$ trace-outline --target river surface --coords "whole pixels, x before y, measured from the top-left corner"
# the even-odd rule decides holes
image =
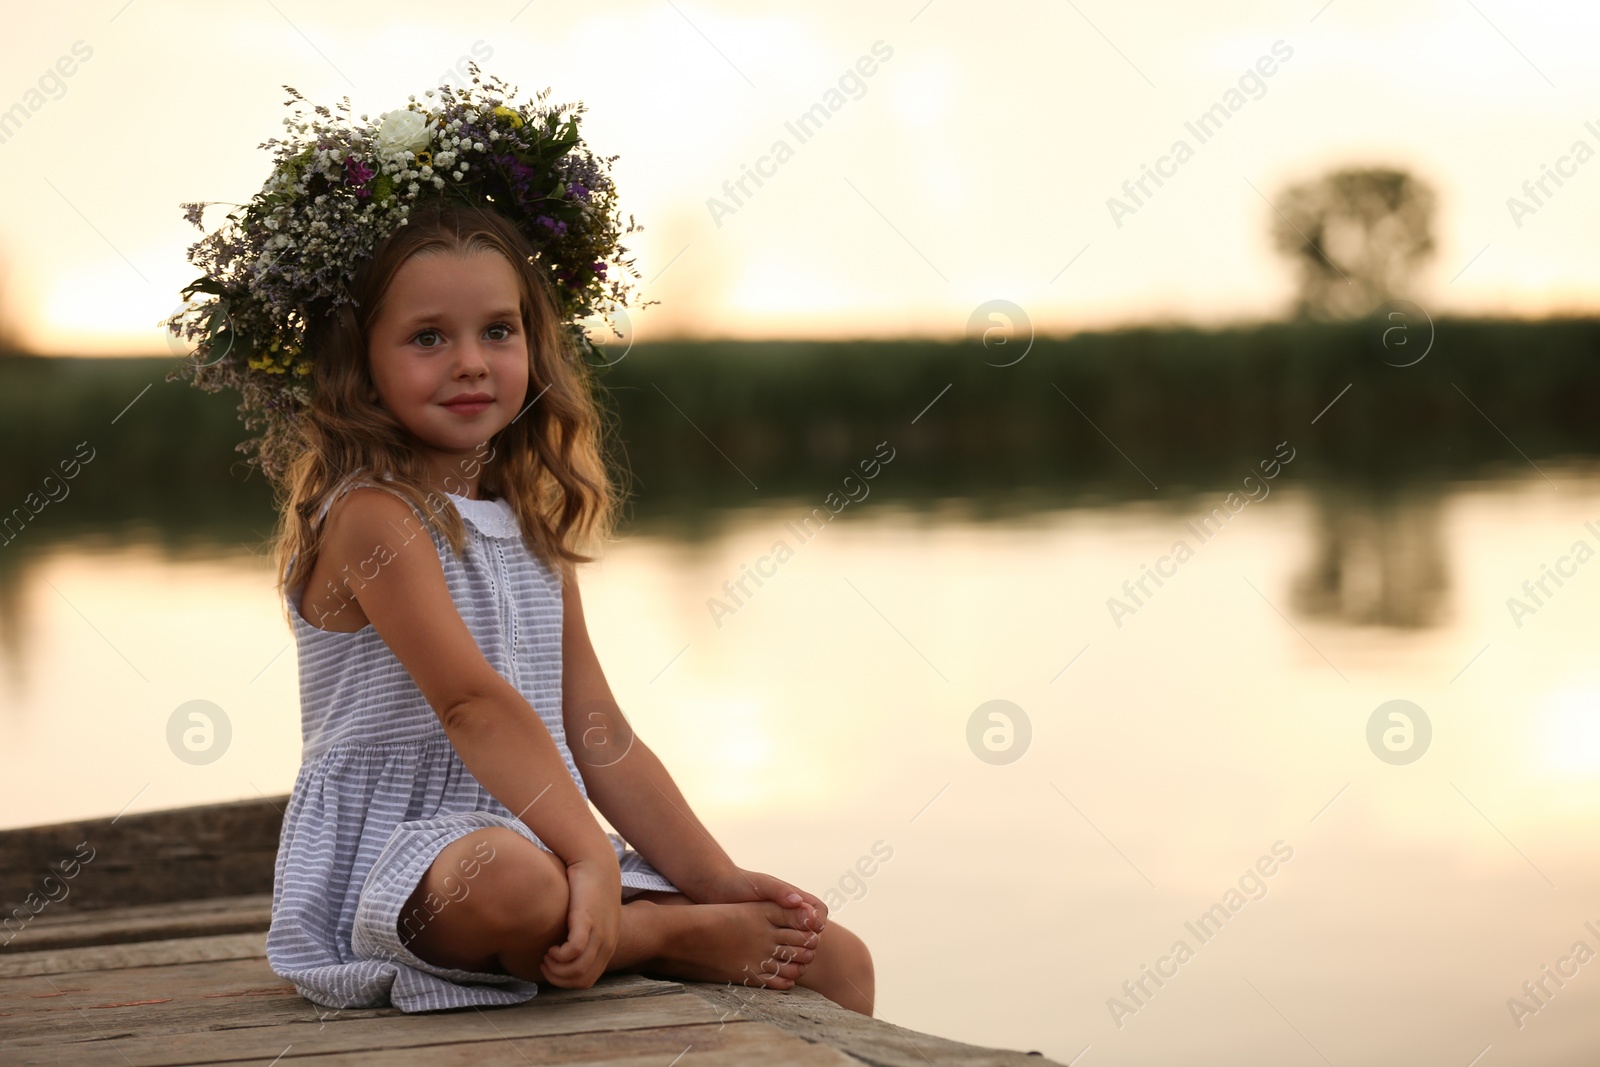
[[[868,499],[803,543],[789,529],[810,504],[736,511],[700,540],[634,534],[580,574],[591,635],[621,706],[734,859],[831,897],[835,920],[861,934],[875,953],[879,1016],[917,1030],[1096,1067],[1101,1064],[1578,1064],[1600,1048],[1600,691],[1600,478],[1544,464],[1542,473],[1380,496],[1282,484],[1203,540],[1192,524],[1223,498],[1032,512],[994,521]],[[33,544],[0,598],[0,825],[17,826],[287,793],[300,758],[295,649],[265,559],[219,537],[214,549],[170,550],[132,539]],[[201,765],[178,758],[168,733],[174,710],[194,699],[223,708],[231,735],[221,756]],[[783,539],[792,550],[736,606],[723,590]]]

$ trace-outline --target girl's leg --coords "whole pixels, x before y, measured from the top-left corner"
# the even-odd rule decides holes
[[[618,945],[606,970],[621,973],[635,972],[706,981],[736,981],[780,990],[801,984],[850,1009],[871,1015],[875,982],[870,954],[858,937],[833,921],[810,948],[811,933],[791,928],[792,910],[770,902],[698,905],[682,894],[644,890],[622,907]],[[566,870],[558,859],[510,829],[491,827],[470,832],[444,848],[423,876],[396,923],[403,943],[421,958],[436,965],[544,981],[540,966],[547,950],[565,939],[568,901]],[[482,860],[478,845],[485,841],[495,849],[489,861]]]
[[[506,973],[532,981],[545,981],[539,967],[547,950],[565,940],[569,889],[563,864],[554,856],[508,828],[490,827],[470,832],[445,847],[423,875],[396,923],[402,942],[423,960],[442,966],[491,973]],[[650,961],[658,953],[661,926],[640,908],[624,907],[617,946],[608,969],[626,972]],[[493,847],[491,859],[481,860],[480,841]]]

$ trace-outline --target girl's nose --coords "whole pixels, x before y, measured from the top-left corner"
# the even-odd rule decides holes
[[[458,357],[456,371],[458,375],[482,376],[487,373],[488,363],[482,350],[476,341],[470,341],[458,347]]]

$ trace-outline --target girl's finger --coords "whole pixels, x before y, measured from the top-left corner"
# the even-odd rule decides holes
[[[589,942],[589,925],[586,917],[580,915],[574,918],[569,929],[567,940],[560,945],[552,948],[549,952],[559,961],[570,961],[579,956]]]
[[[774,880],[776,887],[773,899],[789,908],[803,908],[808,905],[817,914],[814,928],[819,929],[826,923],[827,911],[825,903],[813,895],[780,880]]]
[[[570,959],[557,961],[546,958],[541,965],[541,969],[550,979],[559,980],[559,984],[573,986],[581,985],[581,981],[590,971],[594,970],[598,953],[598,943],[591,942],[590,946],[577,953]]]
[[[598,953],[598,946],[592,942],[589,946],[573,954],[570,958],[559,960],[545,960],[553,971],[564,978],[573,979],[578,977],[591,967]]]
[[[592,940],[592,921],[587,912],[580,912],[574,919],[571,925],[568,940],[582,949],[586,948]]]
[[[560,968],[547,964],[540,968],[546,981],[559,986],[568,987],[576,984],[576,974],[564,968]]]
[[[828,909],[826,903],[819,898],[812,894],[800,891],[803,900],[816,910],[821,923],[825,925],[828,915]]]
[[[543,968],[548,982],[570,988],[585,988],[594,982],[587,977],[596,970],[595,961],[587,961],[579,960],[569,964],[553,965],[546,964]]]

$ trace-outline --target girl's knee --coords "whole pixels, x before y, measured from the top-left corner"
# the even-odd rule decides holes
[[[830,946],[837,953],[842,968],[848,971],[854,976],[863,976],[870,981],[873,975],[873,963],[870,951],[863,940],[853,932],[835,923],[830,922],[819,940],[822,943],[833,942]]]
[[[863,940],[851,931],[830,921],[819,940],[815,961],[806,976],[815,975],[820,984],[818,990],[836,1002],[861,1014],[872,1015],[875,1001],[875,971],[870,951]],[[816,963],[823,963],[822,973],[816,975]]]
[[[510,829],[488,827],[461,840],[475,839],[467,847],[477,871],[468,881],[466,900],[476,897],[472,910],[481,922],[501,935],[526,934],[532,929],[564,923],[569,901],[565,865],[556,857]]]
[[[487,827],[462,836],[444,848],[423,875],[400,917],[399,926],[403,941],[415,936],[425,927],[432,927],[424,942],[436,944],[445,938],[457,946],[473,945],[480,951],[505,943],[506,939],[540,932],[543,927],[563,923],[568,902],[565,869],[559,860],[514,831],[501,827]]]

